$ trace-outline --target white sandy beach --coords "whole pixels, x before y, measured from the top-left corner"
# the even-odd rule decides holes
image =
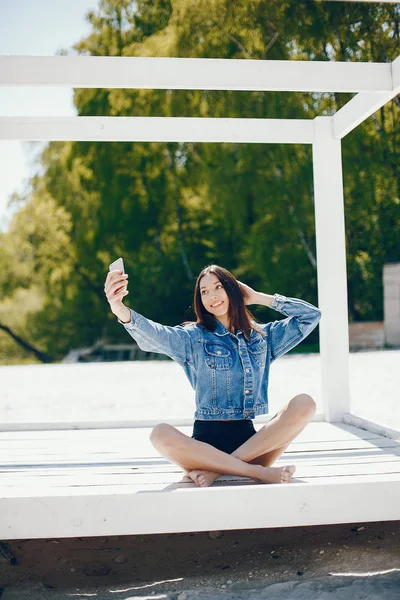
[[[30,423],[157,420],[174,419],[192,419],[194,412],[194,393],[182,369],[176,362],[169,361],[137,361],[127,362],[0,366],[0,420],[2,424],[21,423]],[[400,429],[400,350],[387,350],[350,353],[350,366],[351,413],[392,429]],[[321,392],[320,354],[295,354],[280,358],[271,368],[269,391],[269,411],[271,415],[297,393],[306,392],[313,396],[317,404],[317,413],[323,411]]]

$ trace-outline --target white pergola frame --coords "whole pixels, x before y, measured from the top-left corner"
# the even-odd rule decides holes
[[[312,143],[313,159],[319,308],[323,311],[320,327],[323,414],[314,415],[318,430],[307,430],[317,443],[305,445],[313,464],[296,485],[213,487],[201,490],[188,484],[175,483],[176,473],[158,474],[150,467],[141,429],[144,423],[86,423],[17,424],[2,433],[2,492],[0,496],[0,538],[6,539],[140,534],[292,526],[362,521],[391,520],[398,518],[400,482],[396,441],[376,437],[375,433],[395,438],[398,433],[350,414],[349,358],[345,234],[341,148],[341,138],[397,94],[400,87],[400,57],[390,64],[161,58],[79,57],[0,57],[0,85],[172,89],[247,90],[272,90],[318,92],[353,92],[357,95],[334,115],[308,119],[248,119],[101,117],[44,118],[40,117],[0,117],[0,140],[139,141],[269,143]],[[131,470],[145,451],[144,472]],[[328,449],[343,450],[344,459],[331,456],[326,463]],[[339,424],[344,422],[369,431],[359,433]],[[111,430],[112,426],[137,428],[126,432]],[[104,443],[109,460],[103,476]],[[73,429],[100,428],[98,432],[77,432]],[[51,430],[66,428],[70,431],[42,432],[50,426]],[[131,445],[134,441],[136,462],[132,461]],[[356,465],[347,464],[353,451]],[[87,460],[90,470],[81,471]],[[111,466],[114,457],[119,467]]]
[[[348,92],[357,94],[333,116],[322,116],[311,119],[277,119],[134,117],[0,117],[0,140],[94,141],[282,143],[313,144],[313,162],[318,286],[319,306],[323,316],[320,325],[323,419],[328,422],[346,422],[385,434],[385,429],[350,414],[349,349],[345,233],[341,147],[341,139],[400,92],[400,57],[391,63],[369,63],[208,59],[64,56],[47,57],[1,56],[0,61],[0,86],[46,86],[88,88],[179,89],[308,92]]]

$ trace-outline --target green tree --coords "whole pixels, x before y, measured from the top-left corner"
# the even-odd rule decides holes
[[[72,347],[88,346],[101,337],[116,341],[126,339],[124,329],[117,327],[104,296],[103,285],[109,262],[122,255],[131,280],[127,304],[153,319],[171,325],[193,317],[191,306],[194,281],[202,266],[213,261],[226,266],[240,279],[267,293],[277,292],[317,301],[311,148],[305,146],[272,144],[128,143],[49,143],[42,155],[43,174],[33,179],[31,193],[15,216],[7,233],[1,235],[0,256],[7,266],[0,278],[0,323],[53,358],[60,358]],[[392,61],[399,52],[399,5],[249,0],[185,0],[157,1],[101,0],[98,9],[87,14],[92,32],[72,49],[81,55],[201,57],[230,59]],[[394,99],[344,139],[343,153],[350,319],[382,319],[382,269],[385,262],[399,259],[399,202],[398,101]],[[310,118],[332,114],[351,98],[352,94],[173,90],[75,89],[74,100],[78,116],[176,116],[250,118]],[[10,356],[15,353],[15,342],[3,332],[0,336],[0,347]],[[255,309],[260,319],[271,319],[270,310]]]

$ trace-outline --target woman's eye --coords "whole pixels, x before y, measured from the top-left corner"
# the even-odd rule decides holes
[[[201,294],[203,295],[206,291],[207,290],[202,290]],[[219,288],[217,287],[222,287],[222,284],[219,284],[215,287]]]

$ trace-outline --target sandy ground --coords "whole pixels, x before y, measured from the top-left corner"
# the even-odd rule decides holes
[[[400,521],[322,526],[160,535],[11,541],[5,547],[17,561],[15,565],[0,555],[0,596],[2,600],[93,598],[97,600],[144,598],[222,600],[289,599],[326,600],[393,600],[400,597]],[[180,366],[171,361],[151,362],[15,366],[0,367],[0,418],[3,423],[124,420],[193,418],[193,392]],[[350,354],[351,412],[393,429],[400,429],[400,350]],[[272,366],[270,386],[270,414],[298,392],[309,392],[317,401],[317,411],[322,411],[320,376],[320,359],[318,355],[291,355],[280,359]]]
[[[127,421],[150,419],[192,419],[194,411],[194,392],[182,369],[176,362],[168,361],[137,361],[133,362],[12,366],[0,366],[0,423],[40,422]],[[400,430],[400,403],[399,399],[400,379],[400,350],[350,353],[350,371],[351,413],[391,428]],[[297,354],[281,357],[271,368],[269,389],[270,415],[274,413],[293,396],[301,392],[311,393],[317,404],[317,412],[323,412],[321,393],[320,356],[316,354]]]
[[[160,598],[173,600],[242,598],[247,600],[266,598],[270,600],[284,599],[353,600],[394,600],[400,597],[400,521],[302,527],[161,535],[14,541],[9,543],[10,552],[17,560],[17,565],[11,565],[3,558],[0,562],[0,587],[4,588],[2,600],[15,600],[51,598],[57,599],[93,597],[97,600],[145,598]]]

